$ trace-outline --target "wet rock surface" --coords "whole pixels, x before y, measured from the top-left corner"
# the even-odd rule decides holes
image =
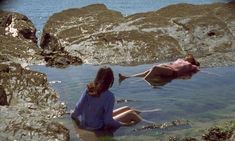
[[[214,127],[212,127],[209,129],[207,131],[202,137],[202,139],[206,140],[207,141],[218,141],[233,140],[235,139],[234,135],[235,127],[235,122],[233,121],[229,121],[227,122],[226,122],[220,125],[218,125]]]
[[[57,13],[50,17],[44,28],[40,44],[43,49],[37,48],[37,39],[35,35],[36,30],[31,21],[24,15],[12,12],[0,11],[0,87],[0,93],[1,97],[0,102],[0,138],[4,140],[69,140],[69,131],[61,124],[52,119],[59,117],[65,113],[65,105],[58,102],[58,95],[49,86],[45,74],[32,71],[22,67],[28,64],[37,64],[47,62],[51,66],[65,67],[69,65],[85,63],[98,64],[114,64],[131,65],[166,61],[175,59],[183,56],[188,53],[193,53],[203,66],[223,66],[235,64],[235,56],[234,52],[235,46],[235,10],[235,3],[229,3],[227,4],[196,5],[186,4],[180,4],[168,6],[157,11],[136,14],[125,17],[119,12],[110,10],[101,4],[92,5],[78,9],[70,9]],[[234,138],[229,132],[223,133],[220,128],[212,128],[202,137],[206,140],[229,138]],[[169,129],[182,125],[177,122],[172,122],[167,124],[145,126],[137,131],[153,129]],[[194,138],[185,138],[185,140],[194,140]],[[128,102],[128,100],[120,100],[119,102]]]
[[[36,64],[43,63],[43,59],[41,55],[40,56],[41,49],[37,47],[37,39],[35,33],[36,33],[36,29],[31,21],[25,16],[21,14],[13,12],[1,11],[0,9],[0,42],[1,46],[0,51],[0,62],[11,61],[19,63],[23,65],[30,64]]]
[[[204,131],[205,133],[200,137],[187,137],[183,138],[177,137],[169,137],[168,141],[233,141],[235,139],[234,135],[235,127],[235,121],[227,121],[216,125],[215,126],[208,129]]]
[[[198,141],[196,140],[198,139],[189,137],[187,138],[179,139],[175,137],[169,137],[168,141]]]
[[[135,129],[132,131],[138,132],[136,131],[147,130],[154,130],[152,129],[157,130],[167,130],[179,127],[190,128],[190,124],[189,121],[185,120],[187,121],[183,120],[174,120],[174,121],[162,123],[163,124],[152,124],[144,126],[140,128]]]
[[[1,95],[6,95],[2,104],[2,100],[0,105],[10,105],[8,106],[0,106],[0,112],[1,110],[0,119],[0,126],[1,124],[0,133],[0,137],[6,140],[55,140],[55,139],[64,141],[65,140],[69,140],[69,131],[61,124],[57,122],[53,121],[53,119],[59,117],[65,113],[66,107],[58,101],[58,96],[55,91],[50,88],[45,74],[22,68],[20,64],[12,63],[0,63],[1,70],[0,77]]]
[[[49,66],[61,68],[64,68],[70,65],[78,65],[82,64],[82,60],[78,57],[69,55],[66,51],[56,51],[44,50],[41,54],[43,57],[44,55],[44,60],[47,62],[46,65]]]
[[[234,120],[232,121],[227,121],[219,123],[208,129],[202,130],[202,133],[205,133],[195,137],[181,136],[169,136],[167,140],[166,138],[165,140],[172,141],[233,141],[235,138],[234,134],[235,128],[235,122]],[[137,133],[145,132],[150,130],[155,132],[159,135],[164,133],[166,131],[170,132],[168,131],[184,130],[192,127],[192,123],[190,121],[186,120],[174,120],[170,122],[158,123],[156,123],[145,125],[140,128],[135,128],[133,131]]]
[[[0,117],[1,129],[0,127],[1,135],[0,133],[1,140],[6,141],[13,141],[17,140],[22,141],[41,141],[45,140],[45,141],[49,140],[68,141],[69,139],[69,131],[61,124],[57,122],[53,121],[53,119],[44,117],[46,113],[45,112],[37,109],[33,110],[30,110],[26,107],[11,106],[9,107],[0,107],[0,111],[1,113]],[[48,115],[50,113],[48,112],[47,112]]]
[[[166,7],[156,11],[143,13],[139,13],[125,17],[119,12],[107,9],[105,5],[99,4],[92,5],[78,9],[69,9],[55,14],[50,17],[44,28],[41,43],[41,48],[58,52],[61,50],[68,52],[69,55],[81,58],[84,63],[99,64],[109,63],[114,64],[130,65],[168,61],[184,56],[185,54],[192,53],[201,62],[202,66],[219,66],[234,65],[235,60],[234,56],[235,44],[235,14],[235,3],[229,3],[225,4],[219,3],[214,4],[204,5],[179,4]]]
[[[69,131],[60,123],[53,120],[59,117],[65,113],[66,107],[65,105],[58,101],[58,95],[48,84],[46,75],[41,73],[30,70],[25,67],[29,64],[35,64],[44,63],[43,58],[41,55],[41,49],[37,47],[37,39],[35,35],[36,30],[30,20],[26,16],[12,12],[0,11],[0,84],[0,139],[4,141],[11,141],[20,140],[29,141],[33,140],[37,141],[41,140],[52,140],[69,141]]]

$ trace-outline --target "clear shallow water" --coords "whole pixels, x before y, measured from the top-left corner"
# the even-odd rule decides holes
[[[147,123],[142,122],[133,127],[123,127],[116,132],[114,136],[125,136],[124,139],[131,135],[143,135],[145,140],[152,140],[146,136],[156,136],[160,138],[166,134],[177,134],[181,133],[185,135],[192,135],[200,130],[210,126],[215,122],[230,119],[234,119],[235,111],[235,92],[235,82],[235,67],[226,67],[224,68],[217,68],[203,69],[203,71],[220,74],[220,76],[200,72],[194,75],[191,79],[185,80],[178,79],[166,84],[165,86],[154,88],[150,86],[143,80],[139,78],[135,78],[123,81],[119,86],[117,77],[113,87],[111,90],[115,93],[116,99],[124,99],[133,100],[132,102],[116,104],[115,107],[116,108],[126,105],[139,109],[149,109],[162,108],[161,112],[145,113],[141,114],[144,119],[159,123],[161,123],[177,119],[189,119],[193,127],[186,130],[171,130],[160,132],[153,130],[137,132],[133,132],[132,130],[146,124]],[[133,0],[129,1],[123,0],[45,0],[4,0],[0,1],[0,8],[4,10],[19,12],[30,18],[38,30],[37,34],[40,36],[44,25],[50,16],[57,12],[71,8],[78,8],[96,3],[103,3],[110,9],[119,11],[126,15],[142,12],[156,10],[171,4],[181,3],[204,4],[216,2],[229,2],[225,0],[144,0]],[[43,66],[33,66],[32,68],[35,70],[46,73],[49,81],[59,80],[61,83],[50,84],[60,94],[61,100],[65,102],[68,106],[68,110],[73,109],[76,102],[79,98],[81,91],[85,88],[86,84],[94,79],[97,70],[100,66],[84,65],[79,66],[75,66],[64,69],[50,68]],[[133,67],[112,66],[116,77],[119,72],[126,74],[131,74],[137,72],[143,71],[152,65],[141,65]],[[70,119],[65,116],[64,122],[67,127],[70,128],[71,140],[76,140],[74,128]]]
[[[194,131],[201,128],[204,129],[219,121],[225,120],[234,119],[235,115],[235,92],[235,67],[211,68],[203,68],[201,72],[196,73],[191,79],[181,80],[183,79],[176,79],[163,86],[153,87],[140,78],[132,78],[125,80],[119,85],[118,80],[118,73],[131,74],[143,71],[152,66],[151,64],[148,65],[143,65],[131,67],[117,66],[111,66],[115,75],[115,82],[111,90],[115,95],[116,99],[127,99],[132,101],[125,103],[116,103],[114,108],[116,108],[126,105],[142,110],[159,108],[163,110],[158,112],[144,113],[141,114],[144,119],[159,123],[167,122],[178,119],[190,120],[192,127],[187,130],[179,130],[181,129],[169,131],[165,131],[159,135],[163,136],[166,134],[173,134],[183,133],[193,135],[199,133]],[[49,81],[62,81],[59,83],[51,84],[54,89],[60,94],[61,100],[65,102],[68,106],[68,110],[73,109],[75,105],[86,85],[88,83],[93,80],[100,66],[84,65],[79,66],[74,66],[64,69],[59,69],[42,66],[33,66],[31,69],[46,73]],[[142,122],[133,127],[123,127],[116,132],[114,136],[120,136],[141,135],[148,136],[157,135],[156,130],[152,130],[136,132],[132,132],[134,128],[139,128],[147,123]],[[73,126],[71,122],[67,121],[67,126],[73,130]],[[75,134],[71,131],[72,140]]]

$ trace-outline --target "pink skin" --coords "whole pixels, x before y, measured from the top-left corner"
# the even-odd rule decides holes
[[[130,77],[143,77],[146,81],[153,79],[157,77],[168,77],[168,78],[172,77],[172,78],[176,77],[180,77],[191,74],[195,72],[199,71],[199,65],[201,65],[197,62],[196,61],[192,55],[187,55],[185,58],[176,60],[176,61],[169,63],[161,64],[154,66],[150,69],[143,72],[139,73],[129,76],[125,76],[121,74],[119,74],[119,80],[120,82]],[[193,64],[198,64],[198,66],[196,65]]]
[[[184,59],[179,59],[174,62],[170,63],[157,65],[152,67],[151,69],[144,72],[132,75],[130,77],[144,77],[145,80],[150,80],[156,77],[156,76],[165,77],[177,77],[181,76],[186,75],[189,73],[198,71],[199,70],[198,66],[194,65],[192,65],[186,58]],[[122,76],[123,77],[127,78],[129,77]]]
[[[199,69],[198,68],[196,65],[192,65],[190,62],[186,61],[183,59],[179,59],[174,62],[166,64],[161,64],[153,67],[145,77],[146,81],[147,80],[154,78],[154,76],[172,77],[177,77],[181,76],[186,75],[191,72],[195,72]]]

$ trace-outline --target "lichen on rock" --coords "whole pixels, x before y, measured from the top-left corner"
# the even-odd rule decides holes
[[[41,55],[41,50],[37,45],[37,39],[35,35],[36,29],[30,20],[25,16],[21,14],[13,12],[0,11],[0,45],[1,43],[0,52],[0,113],[0,140],[11,140],[9,141],[22,140],[29,141],[33,140],[37,141],[48,140],[52,140],[69,141],[69,130],[64,127],[64,125],[54,120],[64,114],[66,109],[66,106],[58,100],[58,94],[49,86],[46,75],[42,73],[31,70],[25,67],[30,64],[39,64],[44,63],[43,57]]]
[[[69,131],[61,124],[57,122],[53,121],[53,119],[62,116],[65,112],[66,106],[58,101],[58,96],[56,92],[50,88],[45,74],[22,68],[20,64],[12,63],[0,63],[0,69],[1,73],[0,74],[1,96],[4,95],[6,96],[3,102],[1,100],[1,105],[9,105],[7,106],[0,106],[1,113],[0,116],[0,126],[1,124],[0,132],[0,136],[4,139],[15,140],[45,140],[56,139],[64,141],[69,139]]]
[[[152,11],[144,13],[139,13],[125,17],[119,12],[108,9],[105,5],[99,4],[90,5],[82,8],[75,8],[62,11],[51,16],[44,27],[41,43],[42,48],[58,52],[61,50],[66,51],[69,55],[81,58],[83,63],[98,64],[115,64],[130,65],[137,64],[152,63],[172,60],[190,53],[194,55],[201,62],[202,66],[215,66],[234,65],[235,60],[234,56],[235,44],[234,38],[235,30],[234,25],[235,21],[234,11],[235,3],[217,3],[213,4],[202,5],[182,4],[177,4],[168,6],[156,11]],[[215,61],[220,60],[219,63]]]
[[[37,64],[44,63],[42,56],[40,54],[41,50],[37,45],[36,29],[31,21],[25,16],[21,14],[13,12],[4,11],[0,11],[0,42],[1,46],[0,51],[0,62],[11,61],[19,63],[23,65],[30,64]]]

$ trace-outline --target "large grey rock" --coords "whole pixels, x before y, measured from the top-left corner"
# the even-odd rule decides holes
[[[43,30],[43,34],[41,42],[41,47],[45,49],[55,51],[62,50],[67,52],[72,56],[76,56],[82,59],[83,63],[101,64],[105,63],[131,65],[136,64],[151,63],[172,60],[190,53],[194,54],[199,60],[203,66],[210,66],[235,65],[234,51],[235,47],[235,13],[235,3],[215,3],[217,4],[203,5],[179,4],[166,7],[159,10],[143,13],[139,13],[125,17],[119,12],[107,9],[105,5],[99,4],[92,5],[78,9],[69,9],[55,14],[50,17]]]
[[[21,14],[13,12],[3,11],[0,10],[0,46],[1,44],[0,51],[0,62],[4,62],[9,61],[17,62],[23,65],[30,64],[34,64],[43,63],[43,59],[41,55],[40,56],[41,50],[37,45],[37,39],[35,33],[36,33],[36,29],[31,21],[25,16]]]
[[[69,141],[69,131],[61,124],[55,121],[54,119],[61,116],[65,113],[66,107],[63,103],[59,102],[57,93],[52,89],[50,88],[45,74],[37,72],[24,68],[22,68],[30,64],[44,63],[41,53],[42,50],[37,46],[37,39],[35,35],[36,29],[30,20],[25,16],[18,13],[2,11],[0,11],[0,114],[0,140],[7,140],[11,141],[20,140],[28,141],[35,140],[35,141],[50,140]]]
[[[61,124],[53,120],[61,116],[65,113],[66,107],[64,104],[59,102],[57,93],[52,89],[50,88],[45,74],[22,68],[20,64],[12,63],[2,63],[0,66],[0,86],[1,86],[0,90],[1,100],[4,96],[4,103],[1,101],[0,112],[0,135],[1,139],[6,140],[52,140],[69,141],[69,131]]]
[[[2,141],[34,141],[57,141],[55,140],[62,141],[69,141],[69,131],[61,124],[48,117],[44,117],[45,115],[49,113],[39,110],[35,109],[33,110],[26,107],[10,106],[12,107],[0,107],[0,113],[1,111],[0,118],[0,133],[0,137]]]

